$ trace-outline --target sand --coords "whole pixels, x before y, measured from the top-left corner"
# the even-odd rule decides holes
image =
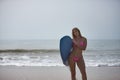
[[[69,68],[65,67],[24,67],[8,66],[0,66],[0,80],[71,80],[71,78]],[[87,72],[88,80],[120,80],[120,67],[88,67],[86,68]],[[81,80],[81,75],[78,68],[76,69],[77,73],[76,77],[77,75],[77,80]]]

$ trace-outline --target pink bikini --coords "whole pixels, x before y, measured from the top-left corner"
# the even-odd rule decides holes
[[[80,57],[74,56],[73,59],[74,62],[78,62],[79,58]],[[76,47],[78,47],[75,41],[73,41],[73,48]],[[82,40],[80,43],[80,46],[83,46],[84,44]]]
[[[83,46],[84,44],[82,40],[80,43],[80,46]]]
[[[74,56],[73,59],[74,62],[78,62],[79,58],[76,56]]]

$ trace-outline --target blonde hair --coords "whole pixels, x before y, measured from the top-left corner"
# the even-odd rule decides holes
[[[75,36],[73,32],[73,30],[77,30],[79,34],[80,37],[82,37],[80,30],[76,27],[72,29],[72,35],[74,39],[75,37]]]

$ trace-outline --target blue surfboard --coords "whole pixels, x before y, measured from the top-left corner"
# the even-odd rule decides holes
[[[71,52],[72,46],[72,39],[68,36],[63,36],[60,40],[60,52],[62,60],[64,65],[68,66],[68,58]]]

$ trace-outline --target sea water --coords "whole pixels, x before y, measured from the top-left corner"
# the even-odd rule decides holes
[[[1,40],[0,43],[0,66],[64,66],[61,59],[59,48],[59,40]],[[85,62],[87,67],[91,66],[96,67],[120,67],[120,40],[88,40],[87,48],[86,51],[83,51],[83,54]]]

